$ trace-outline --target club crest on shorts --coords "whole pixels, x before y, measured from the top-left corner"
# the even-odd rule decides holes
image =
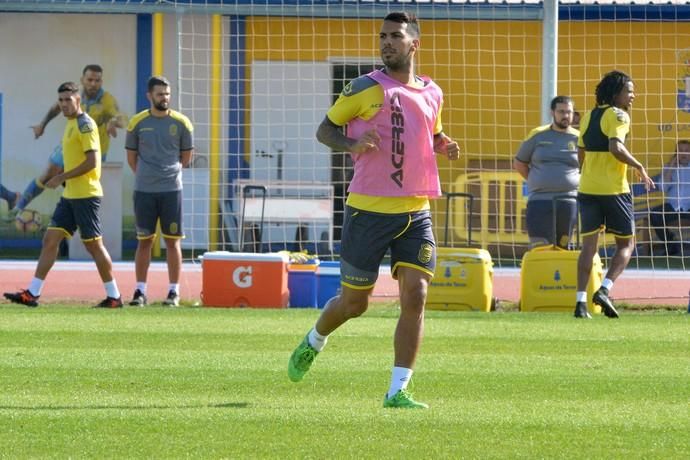
[[[418,255],[418,259],[421,263],[426,264],[430,261],[433,253],[433,247],[430,243],[425,243],[421,245]]]

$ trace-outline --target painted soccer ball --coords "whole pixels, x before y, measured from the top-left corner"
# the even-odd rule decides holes
[[[24,209],[16,216],[15,221],[15,225],[17,229],[22,232],[34,232],[38,231],[41,227],[42,220],[41,215],[37,211],[28,209]]]

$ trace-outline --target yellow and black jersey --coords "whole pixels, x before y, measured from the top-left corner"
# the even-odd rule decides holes
[[[630,126],[630,119],[628,114],[621,109],[607,105],[597,107],[582,118],[580,129],[580,136],[578,140],[578,147],[585,149],[585,155],[581,173],[580,184],[578,190],[583,193],[595,195],[615,195],[629,192],[630,188],[627,180],[627,165],[617,160],[609,150],[609,140],[614,139],[625,142]]]
[[[369,120],[379,111],[383,104],[383,88],[374,80],[365,75],[357,78],[348,83],[343,89],[337,100],[327,113],[329,120],[338,126],[344,126],[351,120],[358,118],[365,120]]]

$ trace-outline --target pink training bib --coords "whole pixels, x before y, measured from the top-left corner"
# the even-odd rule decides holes
[[[433,132],[443,99],[442,90],[427,77],[422,77],[426,86],[418,88],[405,85],[390,77],[379,69],[366,75],[382,85],[384,96],[383,106],[370,120],[356,119],[350,121],[347,126],[348,137],[358,139],[365,131],[375,128],[381,138],[380,150],[361,154],[351,154],[354,165],[354,175],[347,191],[373,196],[419,196],[436,197],[441,195],[440,184],[436,159],[433,149]]]

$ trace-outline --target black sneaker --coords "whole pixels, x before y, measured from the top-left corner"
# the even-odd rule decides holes
[[[606,317],[611,318],[619,318],[619,315],[613,304],[611,300],[608,296],[608,291],[605,287],[601,287],[593,294],[593,302],[601,307],[603,312]]]
[[[586,302],[576,302],[576,303],[574,314],[575,319],[576,318],[587,319],[592,319],[592,318],[588,311]]]
[[[117,298],[110,297],[106,297],[105,299],[98,304],[93,307],[96,308],[121,308],[123,307],[123,303],[121,297]]]
[[[130,306],[143,306],[147,305],[147,298],[145,294],[140,290],[136,289],[133,295],[132,299],[129,303]]]
[[[15,293],[10,293],[8,292],[4,293],[4,297],[14,303],[21,304],[25,305],[29,307],[38,307],[38,300],[40,296],[35,296],[27,289],[25,289]]]
[[[179,295],[176,291],[170,290],[168,294],[166,299],[163,301],[163,305],[168,306],[178,307],[179,305]]]

